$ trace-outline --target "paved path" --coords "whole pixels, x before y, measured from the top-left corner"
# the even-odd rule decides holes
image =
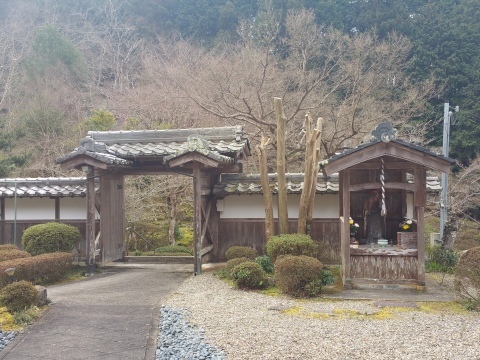
[[[135,264],[114,263],[101,274],[73,283],[52,286],[47,288],[48,298],[55,302],[43,316],[29,327],[0,353],[0,359],[13,360],[53,360],[98,359],[107,360],[154,359],[160,306],[163,299],[180,285],[193,271],[193,265]]]

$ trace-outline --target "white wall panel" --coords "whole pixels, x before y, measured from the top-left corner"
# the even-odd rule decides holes
[[[265,218],[264,204],[262,195],[232,195],[224,198],[224,211],[220,211],[220,218]],[[313,218],[335,218],[339,217],[339,204],[338,195],[329,194],[327,195],[316,195],[315,200],[315,205],[313,213]],[[290,219],[298,218],[300,195],[289,195],[287,199],[288,207],[288,214]],[[278,218],[277,201],[276,194],[273,198],[273,207],[274,217]]]

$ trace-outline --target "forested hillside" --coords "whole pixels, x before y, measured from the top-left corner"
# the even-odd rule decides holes
[[[302,159],[302,127],[306,111],[325,120],[322,141],[322,157],[327,158],[343,147],[357,145],[381,120],[393,123],[408,140],[434,147],[441,146],[444,100],[460,107],[452,133],[450,156],[459,159],[458,174],[472,191],[459,194],[459,211],[476,208],[477,170],[480,130],[480,2],[476,0],[359,0],[355,1],[311,0],[46,0],[3,0],[0,5],[0,176],[64,176],[54,161],[70,151],[89,130],[176,128],[244,124],[254,145],[262,132],[272,136],[276,129],[273,96],[283,97],[287,119],[287,155],[292,165],[289,171],[298,171],[294,161]],[[246,171],[257,171],[253,160]]]

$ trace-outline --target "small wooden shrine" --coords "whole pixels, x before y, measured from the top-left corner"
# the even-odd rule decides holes
[[[448,173],[454,160],[438,155],[423,147],[397,139],[396,132],[389,123],[381,123],[372,133],[370,140],[355,148],[348,150],[321,163],[322,170],[326,176],[339,172],[340,232],[341,256],[344,286],[349,288],[371,283],[380,284],[411,285],[421,289],[425,286],[425,261],[424,210],[426,203],[426,170]]]

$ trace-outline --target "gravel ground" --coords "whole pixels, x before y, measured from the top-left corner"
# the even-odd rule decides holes
[[[17,334],[17,332],[11,331],[4,332],[0,330],[0,351],[4,349],[15,337]]]
[[[228,359],[400,359],[480,359],[480,314],[464,312],[456,307],[443,309],[403,308],[382,308],[374,301],[297,300],[284,297],[273,297],[254,292],[236,290],[209,273],[189,278],[163,304],[172,311],[180,310],[189,324],[199,331],[205,342],[226,353]]]

